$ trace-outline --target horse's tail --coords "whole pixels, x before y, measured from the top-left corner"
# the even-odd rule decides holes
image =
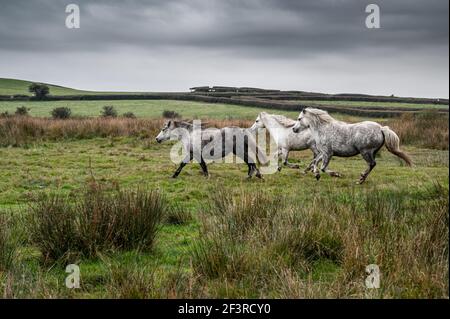
[[[387,126],[383,126],[381,129],[385,139],[385,144],[388,150],[388,151],[404,160],[405,162],[408,166],[412,166],[412,161],[410,157],[400,149],[400,140],[397,134]]]

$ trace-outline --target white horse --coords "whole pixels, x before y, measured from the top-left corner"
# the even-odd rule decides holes
[[[325,111],[313,108],[306,108],[301,112],[293,129],[294,133],[303,130],[310,130],[315,141],[319,154],[314,160],[314,174],[319,181],[320,175],[317,165],[322,160],[321,170],[327,173],[327,168],[332,156],[349,157],[361,154],[368,164],[368,169],[362,173],[358,183],[362,184],[376,165],[375,156],[384,144],[390,152],[404,160],[408,166],[412,166],[412,161],[408,155],[401,151],[399,146],[400,142],[399,138],[396,133],[386,126],[382,126],[374,122],[368,121],[351,124],[336,120]]]
[[[281,115],[269,114],[265,112],[261,112],[256,119],[255,122],[250,129],[252,131],[262,128],[267,128],[267,129],[274,140],[278,148],[278,157],[284,165],[291,168],[298,169],[300,166],[288,162],[289,151],[299,151],[309,149],[313,152],[315,158],[318,152],[315,146],[315,142],[309,129],[303,130],[298,133],[294,133],[292,129],[296,122],[293,120]],[[312,162],[305,170],[305,173],[313,168]],[[281,171],[281,165],[279,165],[277,170]]]

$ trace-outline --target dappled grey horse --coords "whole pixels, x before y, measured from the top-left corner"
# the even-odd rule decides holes
[[[180,121],[169,120],[164,125],[162,129],[156,138],[158,143],[171,139],[181,141],[186,155],[173,175],[173,178],[177,178],[184,166],[194,159],[199,163],[205,176],[209,176],[206,162],[221,159],[232,153],[244,161],[248,166],[248,178],[251,178],[255,172],[258,178],[263,178],[256,164],[256,158],[263,164],[268,163],[268,160],[263,152],[259,149],[253,136],[248,130],[237,127],[227,127],[220,129],[204,129],[198,125]]]
[[[322,160],[321,170],[324,172],[330,172],[337,177],[341,174],[327,170],[330,161],[332,156],[349,157],[361,154],[368,164],[368,169],[362,173],[358,183],[362,184],[376,165],[375,156],[384,144],[390,152],[404,160],[408,166],[412,166],[412,161],[408,155],[400,150],[400,140],[396,133],[386,126],[382,126],[374,122],[368,121],[351,124],[336,120],[325,111],[313,108],[306,108],[301,112],[293,129],[294,132],[300,132],[301,130],[310,129],[318,150],[319,154],[314,160],[314,175],[320,180],[320,173],[317,167],[318,163]]]
[[[266,128],[274,140],[278,148],[278,155],[284,165],[291,168],[298,169],[298,165],[289,163],[288,158],[290,151],[299,151],[309,149],[313,152],[315,158],[319,154],[315,146],[315,142],[309,129],[302,130],[295,134],[292,129],[296,122],[282,115],[269,114],[265,112],[261,112],[256,119],[250,130]],[[305,170],[305,173],[313,168],[312,162]],[[279,165],[277,170],[281,171],[281,165]]]

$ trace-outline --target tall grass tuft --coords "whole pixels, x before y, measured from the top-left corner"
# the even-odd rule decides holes
[[[166,224],[173,225],[182,225],[190,223],[193,219],[192,213],[186,208],[178,204],[174,204],[176,205],[171,205],[166,211],[165,215],[164,216],[164,221]]]
[[[113,118],[109,117],[103,118],[72,118],[63,120],[59,119],[40,118],[17,116],[0,118],[0,146],[12,146],[17,147],[40,141],[57,141],[63,139],[86,139],[98,137],[110,137],[125,136],[143,138],[149,138],[155,136],[162,126],[162,120],[148,119]]]
[[[36,202],[31,204],[30,210],[32,223],[30,229],[34,243],[39,247],[46,260],[66,260],[78,257],[95,257],[100,252],[106,252],[119,249],[123,250],[129,249],[152,250],[166,204],[164,199],[158,191],[148,191],[141,189],[133,191],[119,191],[109,194],[97,186],[84,192],[80,198],[73,199],[59,195],[43,195]]]
[[[13,265],[16,257],[18,245],[13,236],[12,229],[13,226],[10,218],[3,213],[0,212],[0,273],[9,271]]]
[[[117,137],[121,136],[143,138],[151,138],[155,137],[163,126],[164,119],[137,119],[130,117],[116,117],[82,118],[56,119],[32,117],[28,116],[11,116],[0,116],[0,147],[5,147],[12,146],[17,147],[24,146],[28,144],[43,141],[56,141],[68,139],[87,139],[99,137]],[[206,124],[212,127],[220,127],[236,125],[243,127],[250,127],[253,121],[233,120],[208,120]]]
[[[402,143],[415,145],[427,148],[435,149],[448,150],[449,148],[449,116],[432,110],[415,115],[411,114],[405,114],[398,118],[389,121],[388,124],[399,136]]]
[[[211,204],[201,216],[201,232],[192,249],[192,264],[194,273],[215,283],[213,296],[232,297],[277,297],[300,298],[347,297],[416,298],[448,298],[449,219],[448,208],[448,187],[437,185],[435,187],[420,189],[421,198],[405,191],[392,192],[375,189],[356,189],[351,192],[337,191],[324,197],[319,194],[312,194],[300,202],[292,199],[263,192],[252,193],[245,191],[235,194],[217,191],[211,200]],[[365,287],[366,267],[371,264],[378,265],[382,274],[381,289],[368,291]]]

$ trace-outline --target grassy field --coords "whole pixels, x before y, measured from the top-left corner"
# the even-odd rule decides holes
[[[209,165],[210,179],[203,178],[198,164],[188,164],[176,181],[170,178],[177,166],[168,159],[171,143],[158,144],[154,141],[155,127],[150,134],[86,138],[32,139],[19,147],[0,147],[0,216],[12,216],[11,240],[18,247],[13,263],[0,261],[0,292],[4,297],[55,298],[147,298],[236,297],[311,298],[324,297],[357,298],[448,298],[448,215],[449,151],[407,145],[403,147],[413,158],[415,166],[409,169],[384,149],[377,158],[378,165],[363,186],[354,184],[367,164],[359,157],[333,159],[330,168],[344,174],[339,180],[325,175],[318,183],[312,175],[302,175],[298,170],[284,169],[279,173],[265,176],[264,180],[246,180],[246,166],[214,163]],[[93,183],[102,185],[111,194],[118,188],[126,190],[141,188],[160,191],[170,204],[180,204],[185,212],[178,223],[162,222],[152,250],[125,249],[101,250],[93,257],[76,257],[47,262],[38,242],[29,235],[30,204],[37,202],[40,194],[56,193],[67,196],[71,201],[83,196],[84,189]],[[112,104],[121,112],[130,111],[141,117],[160,117],[163,110],[177,111],[187,118],[199,117],[216,119],[241,118],[253,120],[260,109],[245,107],[172,101],[116,101]],[[98,115],[104,102],[27,103],[33,115],[46,116],[54,106],[69,106],[77,115]],[[365,267],[371,263],[379,264],[382,275],[381,289],[375,291],[364,289]],[[68,290],[64,284],[66,263],[77,263],[81,270],[81,289]],[[304,167],[311,159],[311,151],[292,152],[291,160]],[[0,218],[0,257],[9,245],[2,244],[2,222]],[[0,107],[8,107],[14,111],[17,104],[8,102]],[[36,126],[26,126],[25,130],[45,130]],[[65,137],[65,132],[56,127],[55,132]]]
[[[72,116],[95,117],[100,116],[103,107],[107,105],[114,106],[120,116],[127,112],[132,112],[137,118],[160,118],[164,110],[175,111],[185,119],[233,119],[254,120],[260,112],[272,112],[277,114],[281,114],[294,119],[298,116],[299,112],[294,111],[272,110],[266,108],[248,107],[226,104],[171,100],[118,100],[110,101],[104,100],[102,101],[53,101],[31,102],[10,102],[0,101],[0,113],[7,112],[12,115],[18,107],[24,106],[28,108],[30,116],[39,117],[50,117],[53,109],[57,107],[69,107],[72,112]],[[357,116],[345,115],[335,113],[334,116],[339,119],[344,119],[348,121],[357,121],[361,119]],[[380,121],[385,121],[385,119],[373,119]]]
[[[31,116],[49,117],[52,109],[56,107],[70,107],[74,116],[99,116],[104,105],[113,105],[120,115],[127,112],[132,112],[138,117],[147,117],[156,118],[161,117],[162,111],[167,110],[174,111],[180,114],[185,118],[220,118],[218,119],[235,118],[251,119],[256,118],[258,113],[264,110],[259,108],[236,106],[224,104],[213,104],[197,102],[184,101],[150,100],[122,100],[118,101],[72,101],[38,102],[0,102],[0,113],[6,111],[13,114],[18,106],[25,106],[30,109]],[[293,117],[298,116],[297,112],[280,111],[282,114]]]
[[[431,109],[441,109],[448,108],[448,106],[435,104],[418,104],[410,103],[388,102],[377,102],[355,101],[328,101],[306,100],[302,100],[298,101],[299,104],[316,105],[320,108],[320,105],[346,106],[351,107],[368,107],[368,108],[372,107],[395,108],[403,108],[408,109],[408,108]]]
[[[119,252],[109,254],[106,261],[101,259],[76,260],[82,268],[83,289],[74,291],[65,290],[62,283],[65,274],[63,266],[54,266],[47,272],[40,263],[41,257],[39,250],[31,244],[22,248],[19,259],[26,269],[40,269],[44,287],[36,292],[37,296],[51,294],[75,297],[108,297],[105,280],[109,277],[109,263],[116,262],[125,267],[150,268],[166,275],[181,268],[183,272],[192,275],[194,270],[190,264],[195,242],[198,238],[201,227],[201,216],[212,190],[220,185],[225,192],[235,193],[243,189],[253,193],[262,190],[274,196],[285,196],[287,200],[306,204],[317,198],[325,198],[339,194],[351,194],[356,197],[378,191],[395,194],[403,201],[422,200],[424,204],[428,199],[420,199],[435,184],[443,185],[448,190],[448,151],[435,151],[406,147],[417,165],[412,169],[405,167],[395,157],[383,150],[379,164],[364,186],[355,186],[358,175],[365,167],[365,163],[358,157],[347,159],[334,159],[331,166],[345,176],[336,180],[325,175],[320,182],[316,182],[312,175],[303,176],[298,171],[286,169],[276,175],[267,175],[264,181],[245,179],[246,171],[244,165],[210,164],[211,177],[207,179],[201,176],[198,164],[193,164],[186,167],[178,180],[169,178],[177,166],[168,159],[170,145],[160,145],[153,142],[126,138],[85,140],[60,143],[44,143],[24,148],[0,149],[0,204],[4,212],[11,210],[15,212],[25,211],[30,198],[41,192],[55,192],[76,196],[93,175],[96,180],[113,188],[117,185],[125,189],[140,186],[162,190],[170,200],[187,206],[194,216],[194,220],[184,225],[165,225],[160,232],[155,250],[151,253]],[[318,278],[316,285],[322,281],[331,282],[340,274],[340,265],[324,258],[317,261],[308,273]],[[228,283],[230,291],[223,290],[225,282],[210,281],[207,285],[211,297],[247,296],[245,289],[239,293],[239,282]],[[309,151],[294,154],[293,161],[299,161],[303,167],[310,158]],[[275,291],[266,291],[262,294],[272,294],[279,296]],[[315,296],[326,296],[325,291],[320,291]],[[402,288],[413,294],[406,283]],[[395,297],[390,290],[385,297]],[[33,278],[38,274],[30,270]],[[252,290],[250,297],[258,293],[247,287]],[[421,296],[423,292],[418,291],[416,296]],[[383,261],[378,261],[383,268]]]

